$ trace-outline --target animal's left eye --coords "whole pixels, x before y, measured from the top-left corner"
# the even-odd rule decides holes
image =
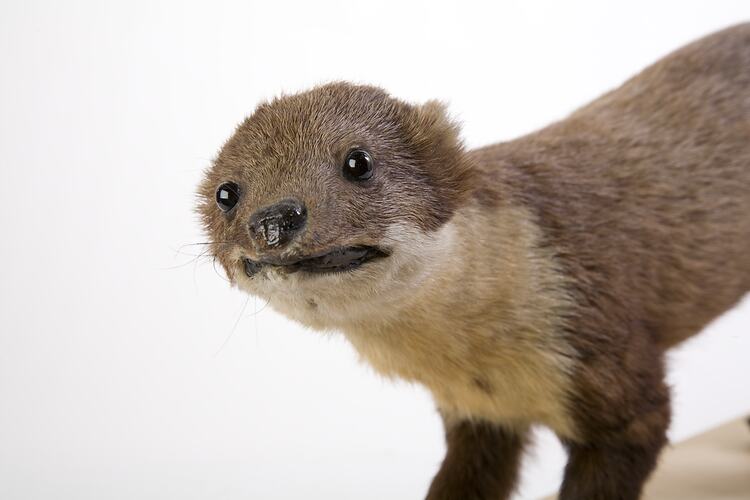
[[[357,181],[363,181],[372,177],[373,171],[373,163],[371,157],[367,151],[360,149],[355,149],[347,155],[343,169],[345,174],[349,179]]]
[[[216,200],[217,204],[222,211],[226,213],[230,211],[235,207],[239,200],[239,186],[233,182],[228,182],[220,185],[216,192]]]

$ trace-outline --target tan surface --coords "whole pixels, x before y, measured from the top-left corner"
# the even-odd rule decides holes
[[[750,500],[750,428],[744,418],[740,419],[670,447],[665,450],[661,457],[659,466],[647,486],[642,500]],[[557,497],[547,497],[551,500]]]

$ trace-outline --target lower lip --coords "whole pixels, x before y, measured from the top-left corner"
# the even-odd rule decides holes
[[[384,251],[371,247],[351,247],[353,248],[338,249],[321,256],[303,259],[286,264],[270,262],[258,262],[243,257],[243,262],[245,273],[248,277],[252,277],[260,271],[264,265],[286,270],[290,273],[301,271],[316,274],[329,274],[350,271],[360,267],[367,262],[387,256]]]
[[[260,271],[263,265],[259,263],[246,258],[242,258],[245,273],[247,277],[252,277]]]

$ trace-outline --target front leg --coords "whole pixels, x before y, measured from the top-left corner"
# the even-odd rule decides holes
[[[662,445],[657,443],[650,447],[623,445],[619,447],[573,444],[568,447],[570,454],[559,498],[561,500],[639,500],[644,483],[656,464],[656,460]]]
[[[606,410],[596,405],[593,398],[587,402],[591,406],[581,405],[585,409],[579,422],[583,431],[582,439],[575,442],[563,440],[568,449],[569,456],[559,500],[638,500],[646,480],[656,465],[659,454],[666,442],[666,432],[670,418],[670,410],[668,389],[662,381],[657,379],[645,384],[637,394],[632,394],[627,409],[612,407]]]
[[[464,420],[454,421],[444,417],[446,433],[447,452],[439,471],[433,480],[427,495],[427,500],[501,500],[509,498],[515,487],[527,431],[511,430],[488,422]]]

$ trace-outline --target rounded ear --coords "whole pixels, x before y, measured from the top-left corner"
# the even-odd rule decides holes
[[[460,127],[448,114],[446,104],[436,100],[431,100],[421,105],[407,105],[408,112],[404,119],[404,129],[406,136],[406,143],[419,165],[432,180],[439,193],[441,200],[449,206],[454,207],[464,200],[466,194],[471,188],[473,171],[464,153],[464,146],[460,137]]]
[[[422,149],[437,149],[455,150],[455,152],[463,152],[463,145],[459,136],[460,128],[458,124],[449,117],[446,104],[437,100],[430,100],[421,105],[411,106],[411,116],[407,123],[410,134],[410,142],[412,146]]]

